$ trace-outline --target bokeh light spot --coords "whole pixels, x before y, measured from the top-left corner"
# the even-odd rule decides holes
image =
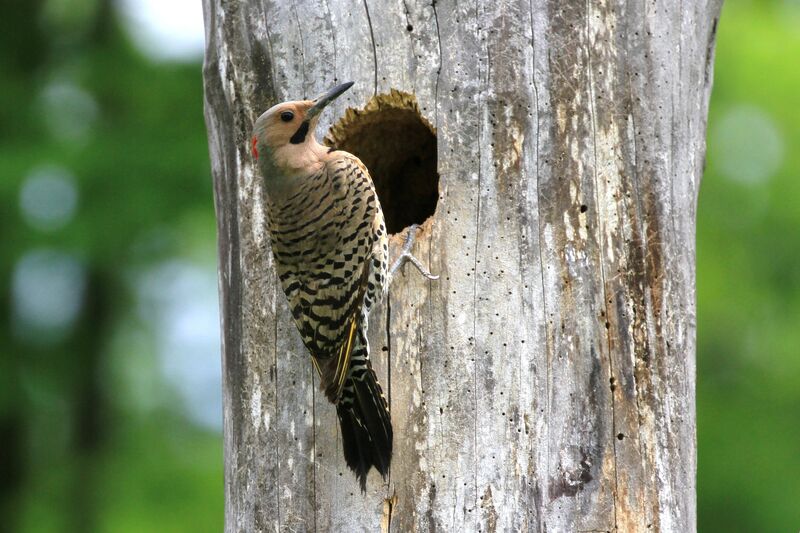
[[[15,265],[12,281],[12,300],[15,331],[22,339],[31,344],[48,345],[64,339],[76,321],[83,306],[86,284],[86,271],[82,263],[73,255],[49,249],[39,249],[26,253]]]
[[[87,141],[98,116],[98,107],[94,98],[85,90],[70,82],[57,81],[46,86],[40,96],[40,110],[41,118],[48,130],[55,139],[66,142],[81,143]]]
[[[723,115],[714,128],[711,138],[711,155],[720,173],[730,180],[746,184],[756,184],[768,180],[782,165],[784,154],[784,145],[783,136],[771,118],[762,109],[752,106],[736,106]]]
[[[794,33],[795,35],[800,34],[800,0],[783,0],[779,9],[781,21],[789,31]]]
[[[138,311],[141,318],[148,323],[155,334],[159,370],[163,377],[180,396],[184,414],[195,423],[206,428],[221,431],[222,413],[220,393],[221,388],[220,349],[220,328],[216,270],[213,264],[207,266],[176,259],[159,264],[143,273],[135,282],[138,295]]]
[[[191,61],[201,59],[204,48],[204,27],[201,1],[193,0],[119,0],[126,27],[138,48],[149,57],[156,60]]]
[[[78,192],[72,175],[63,168],[55,167],[40,167],[33,170],[25,180],[20,190],[20,207],[25,221],[33,228],[44,231],[52,231],[62,228],[73,219],[78,203]]]

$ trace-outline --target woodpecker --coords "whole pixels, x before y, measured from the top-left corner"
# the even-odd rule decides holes
[[[391,462],[393,433],[388,405],[370,361],[367,331],[369,309],[386,294],[391,275],[406,261],[411,261],[427,278],[436,279],[409,253],[416,227],[409,228],[403,251],[390,269],[387,231],[381,206],[368,170],[355,155],[318,144],[314,134],[322,110],[354,84],[349,82],[337,86],[313,100],[289,101],[272,106],[255,121],[250,148],[262,177],[266,193],[267,221],[277,273],[296,325],[320,378],[320,385],[328,400],[335,405],[340,424],[344,457],[365,492],[367,474],[373,466],[385,480]]]

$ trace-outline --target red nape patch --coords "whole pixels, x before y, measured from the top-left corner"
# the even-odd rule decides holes
[[[257,137],[253,137],[252,140],[252,154],[254,158],[258,159],[259,156],[257,148]]]

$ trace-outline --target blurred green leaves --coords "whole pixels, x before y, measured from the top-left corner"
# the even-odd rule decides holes
[[[170,361],[163,347],[178,350],[184,345],[160,343],[157,316],[137,313],[142,296],[138,284],[145,274],[167,264],[184,264],[215,290],[215,227],[203,109],[200,64],[155,63],[140,55],[128,41],[111,0],[11,0],[0,19],[0,168],[0,284],[0,499],[1,529],[26,532],[95,531],[219,531],[222,527],[222,448],[218,422],[198,424],[189,417],[175,378],[164,375]],[[179,340],[201,338],[210,348],[194,353],[186,367],[219,369],[218,342],[207,337],[208,317],[195,324],[196,313],[177,325],[183,327]],[[219,403],[219,385],[212,380],[201,399]],[[201,301],[202,306],[216,312],[216,303]],[[191,311],[195,300],[172,314]]]
[[[714,84],[709,121],[707,170],[702,183],[698,211],[697,283],[698,317],[698,501],[699,531],[797,531],[800,527],[800,326],[800,159],[796,147],[800,145],[800,69],[796,68],[800,51],[800,3],[787,1],[756,2],[740,0],[726,2],[719,25]]]

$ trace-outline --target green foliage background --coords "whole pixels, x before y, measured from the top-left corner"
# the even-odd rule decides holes
[[[800,532],[800,178],[800,2],[729,0],[724,6],[719,25],[714,83],[709,120],[707,167],[699,196],[697,248],[697,324],[698,498],[699,532]],[[765,165],[762,178],[744,183],[731,178],[738,166]],[[763,128],[761,121],[735,118],[755,115],[770,122],[773,130]]]
[[[202,102],[201,64],[156,63],[141,55],[128,40],[110,0],[8,1],[0,25],[0,531],[206,532],[222,530],[222,453],[220,429],[199,423],[179,407],[182,400],[159,369],[157,329],[142,307],[136,281],[156,265],[177,261],[214,273],[215,230]],[[719,26],[714,90],[710,111],[708,163],[698,208],[698,510],[700,532],[797,532],[800,528],[800,257],[800,154],[800,4],[796,1],[728,1]],[[81,308],[66,332],[40,331],[19,321],[14,283],[26,253],[39,250],[68,254],[81,265],[85,281]],[[80,196],[74,217],[62,229],[42,230],[27,222],[19,201],[27,178],[42,165],[67,169]],[[69,99],[47,105],[48,88],[66,83],[90,94],[94,106],[74,108]],[[70,133],[70,117],[91,113],[90,132]]]
[[[180,403],[159,371],[154,325],[139,309],[136,279],[154,265],[177,260],[215,270],[215,228],[209,163],[203,112],[201,64],[153,63],[138,52],[123,31],[113,2],[104,0],[11,1],[0,20],[0,308],[0,530],[28,532],[194,532],[222,530],[222,446],[219,431],[198,425],[174,406]],[[18,263],[27,252],[41,249],[71,254],[84,267],[86,280],[82,309],[66,335],[20,328],[12,286]],[[70,171],[80,195],[75,216],[67,226],[55,231],[40,231],[28,224],[19,203],[24,181],[37,168],[54,165]],[[86,108],[68,97],[47,105],[47,87],[77,86],[95,101]],[[88,134],[70,135],[70,118],[83,123],[91,115]]]

